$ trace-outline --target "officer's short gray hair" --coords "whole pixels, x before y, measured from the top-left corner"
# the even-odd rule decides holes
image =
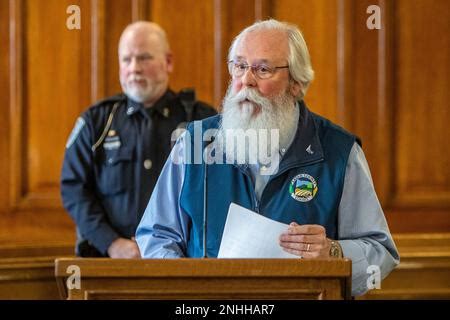
[[[296,98],[301,99],[304,97],[309,86],[314,77],[314,72],[311,64],[309,52],[306,43],[300,30],[295,25],[273,19],[268,19],[270,20],[259,21],[243,30],[233,41],[230,47],[228,57],[229,62],[234,58],[237,46],[244,36],[250,32],[264,30],[277,30],[284,31],[287,35],[288,39],[289,51],[288,62],[290,75],[293,80],[301,84],[301,90],[299,94]]]
[[[125,35],[129,32],[133,31],[138,32],[136,31],[142,32],[148,34],[154,34],[158,37],[160,42],[163,47],[164,52],[166,53],[170,52],[170,46],[167,37],[166,33],[163,28],[159,25],[153,22],[147,21],[137,21],[128,25],[123,31],[119,41],[119,49]]]

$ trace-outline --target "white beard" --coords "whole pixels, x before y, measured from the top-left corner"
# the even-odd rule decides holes
[[[227,157],[227,162],[236,162],[239,164],[261,164],[266,165],[274,160],[278,167],[279,153],[280,149],[284,149],[288,147],[294,137],[298,119],[298,115],[294,98],[287,91],[271,99],[263,97],[254,89],[244,88],[236,94],[233,94],[230,86],[223,101],[223,105],[222,120],[218,135],[218,142]],[[242,141],[237,143],[231,140]]]
[[[125,94],[131,99],[139,103],[143,103],[149,99],[153,94],[154,88],[150,85],[148,80],[144,77],[138,75],[134,75],[127,79],[125,83],[122,83],[122,89]],[[143,87],[138,84],[132,81],[139,81],[145,79],[146,83],[145,87]]]

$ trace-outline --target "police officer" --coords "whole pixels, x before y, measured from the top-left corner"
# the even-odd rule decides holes
[[[177,94],[168,88],[169,74],[173,68],[172,57],[164,31],[157,24],[141,21],[129,25],[122,34],[119,43],[120,81],[124,94],[108,98],[91,107],[79,117],[67,142],[61,180],[61,192],[64,206],[76,223],[78,236],[76,250],[78,256],[108,256],[114,258],[131,258],[140,257],[139,250],[133,237],[165,161],[170,152],[172,132],[188,121],[201,119],[215,114],[214,109],[201,102],[195,101],[195,95],[188,91]]]

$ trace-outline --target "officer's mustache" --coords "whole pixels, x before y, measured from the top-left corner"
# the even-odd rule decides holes
[[[132,82],[145,81],[148,79],[146,77],[139,75],[131,75],[128,79],[127,83],[128,82]]]

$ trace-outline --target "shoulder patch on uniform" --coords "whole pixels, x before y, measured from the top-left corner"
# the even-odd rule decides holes
[[[74,143],[85,124],[85,120],[81,117],[78,117],[78,118],[72,131],[67,141],[66,145],[66,149],[67,149]]]

